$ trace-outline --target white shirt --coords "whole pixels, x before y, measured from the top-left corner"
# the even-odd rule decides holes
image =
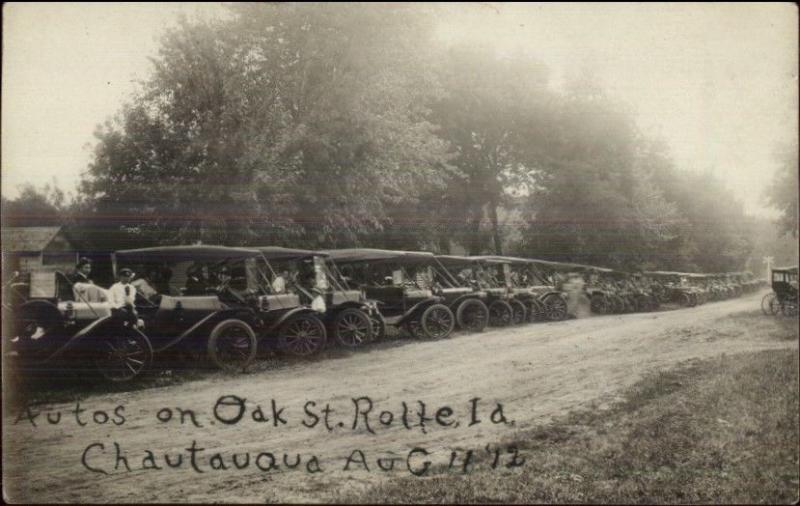
[[[122,282],[117,282],[109,288],[109,301],[114,308],[121,308],[127,305],[133,306],[135,302],[136,288],[129,283],[124,285]]]
[[[280,275],[275,278],[272,284],[272,288],[274,292],[278,294],[285,293],[286,289],[286,282],[284,278]]]

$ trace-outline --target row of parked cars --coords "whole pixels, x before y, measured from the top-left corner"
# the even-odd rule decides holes
[[[264,350],[275,350],[294,357],[311,357],[333,342],[348,349],[383,338],[388,329],[422,339],[443,339],[456,329],[479,333],[489,326],[497,327],[568,318],[569,283],[579,278],[595,312],[605,313],[656,309],[660,303],[676,300],[693,306],[710,298],[732,296],[750,286],[743,278],[737,282],[703,278],[692,285],[681,275],[673,282],[671,273],[645,273],[633,276],[606,269],[512,257],[435,255],[431,253],[372,249],[348,249],[316,251],[269,246],[240,248],[194,244],[118,251],[111,256],[114,274],[126,273],[124,281],[133,293],[130,304],[112,304],[105,289],[76,281],[61,273],[33,273],[26,282],[13,283],[3,289],[4,333],[4,350],[13,356],[16,366],[58,374],[64,369],[87,368],[114,382],[130,381],[144,373],[156,358],[188,360],[190,364],[204,363],[228,371],[244,371]]]

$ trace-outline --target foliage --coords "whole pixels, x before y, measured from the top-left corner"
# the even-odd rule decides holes
[[[441,186],[447,168],[444,143],[432,133],[432,126],[426,119],[425,96],[437,89],[419,69],[424,67],[424,43],[428,26],[412,9],[402,6],[367,6],[319,4],[251,4],[236,6],[233,21],[217,24],[185,24],[165,36],[153,76],[139,97],[123,111],[117,123],[107,124],[98,134],[100,141],[85,187],[101,214],[117,214],[141,223],[143,215],[150,220],[144,232],[162,241],[201,240],[208,242],[239,243],[291,241],[303,244],[352,243],[392,221],[386,209],[393,204],[416,205],[420,187]]]
[[[766,199],[768,204],[779,211],[780,215],[777,224],[782,233],[789,234],[796,239],[798,235],[798,223],[800,219],[798,213],[798,150],[796,145],[786,145],[778,149],[776,156],[779,165],[771,183],[766,192]]]
[[[3,210],[17,217],[15,223],[64,220],[82,229],[76,235],[98,250],[195,241],[237,245],[270,244],[305,247],[367,246],[448,252],[454,247],[472,253],[496,252],[622,268],[709,271],[741,270],[754,254],[753,225],[717,176],[681,171],[664,147],[638,133],[629,110],[608,98],[589,74],[583,73],[562,92],[550,87],[547,69],[528,53],[501,54],[482,47],[439,45],[434,36],[439,7],[400,4],[269,4],[233,4],[228,18],[213,22],[183,22],[164,36],[150,76],[118,115],[97,128],[97,146],[77,200],[67,204],[63,195],[27,190],[16,201],[3,200]],[[788,152],[768,200],[783,213],[783,228],[797,234],[797,151]]]

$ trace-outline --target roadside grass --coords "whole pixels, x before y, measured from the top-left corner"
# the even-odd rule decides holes
[[[710,360],[692,361],[670,371],[654,373],[632,386],[621,400],[607,409],[597,408],[577,411],[544,426],[515,435],[501,445],[515,444],[526,459],[524,467],[492,470],[486,466],[467,474],[441,469],[432,477],[403,477],[366,490],[331,498],[340,502],[401,503],[480,503],[501,502],[544,503],[795,503],[800,497],[800,387],[798,383],[799,358],[796,350],[769,351],[723,356]]]

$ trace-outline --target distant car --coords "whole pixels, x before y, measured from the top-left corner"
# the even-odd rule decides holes
[[[445,297],[433,294],[433,288],[425,285],[422,280],[410,275],[409,270],[430,266],[434,261],[434,256],[430,253],[358,248],[353,249],[328,250],[324,251],[342,272],[347,271],[348,283],[364,290],[366,298],[377,301],[380,312],[386,325],[404,329],[417,338],[438,339],[449,337],[455,326],[455,315],[445,303]]]

